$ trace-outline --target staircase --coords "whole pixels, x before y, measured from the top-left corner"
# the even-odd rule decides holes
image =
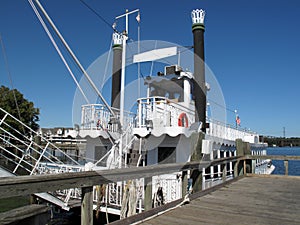
[[[127,156],[127,163],[129,167],[136,167],[146,165],[146,157],[145,144],[145,140],[141,138],[134,137],[131,147],[128,151]]]

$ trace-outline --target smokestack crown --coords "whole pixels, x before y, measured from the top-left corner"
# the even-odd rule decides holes
[[[113,33],[113,38],[114,46],[121,46],[122,44],[123,39],[123,35],[116,32]]]
[[[197,10],[193,10],[191,13],[192,20],[193,24],[204,24],[205,11],[201,9],[195,9]]]

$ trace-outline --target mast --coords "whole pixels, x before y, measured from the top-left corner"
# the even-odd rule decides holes
[[[125,97],[124,93],[125,89],[125,77],[126,57],[126,45],[128,38],[128,34],[129,30],[128,25],[128,16],[133,13],[138,12],[139,12],[139,9],[137,9],[130,12],[127,10],[126,9],[126,13],[116,17],[116,20],[125,16],[126,21],[125,22],[125,30],[122,35],[122,64],[121,73],[121,77],[120,100],[120,121],[122,128],[124,124],[124,103]],[[122,139],[123,134],[121,134],[119,149],[119,156],[122,156],[123,146],[123,137]],[[122,166],[122,157],[120,157],[119,166],[120,169]]]
[[[128,20],[128,16],[133,13],[138,12],[139,12],[139,9],[137,9],[130,12],[127,10],[126,9],[126,13],[116,17],[115,20],[119,19],[123,17],[125,17],[125,29],[122,35],[123,36],[122,43],[122,49],[123,47],[122,56],[122,62],[121,77],[121,81],[120,100],[120,122],[123,127],[124,108],[124,98],[125,80],[125,75],[126,57],[126,45],[128,38],[129,29]]]
[[[191,15],[193,24],[192,27],[193,36],[194,44],[194,91],[193,89],[195,104],[195,122],[202,122],[201,130],[205,133],[206,127],[206,92],[205,73],[204,50],[204,36],[205,28],[204,23],[205,11],[201,9],[197,9],[192,11]]]

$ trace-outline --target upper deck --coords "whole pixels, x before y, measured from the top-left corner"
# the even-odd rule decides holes
[[[124,117],[123,129],[133,128],[133,134],[141,137],[145,137],[150,134],[156,136],[160,136],[164,134],[174,137],[182,134],[188,137],[194,132],[197,132],[199,125],[195,123],[195,115],[192,103],[189,108],[183,104],[165,97],[154,96],[152,97],[137,99],[137,114],[129,112],[125,112]],[[118,124],[111,121],[112,116],[108,110],[101,104],[92,104],[82,106],[82,120],[80,130],[80,136],[85,137],[88,135],[94,138],[101,136],[105,138],[108,138],[107,130],[113,136],[118,136]],[[254,144],[259,144],[259,137],[257,133],[244,129],[238,128],[232,125],[226,124],[222,122],[207,118],[207,124],[208,124],[206,132],[207,139],[218,139],[220,142],[225,140],[233,142],[238,139]],[[120,114],[118,109],[114,109],[118,119]]]

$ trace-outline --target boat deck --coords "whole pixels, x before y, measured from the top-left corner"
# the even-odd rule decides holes
[[[149,225],[152,224],[158,225],[181,224],[300,224],[300,177],[287,177],[283,176],[261,177],[255,176],[253,177],[245,177],[237,181],[224,186],[217,190],[191,201],[190,203],[174,209],[148,220],[144,220],[141,224]]]

